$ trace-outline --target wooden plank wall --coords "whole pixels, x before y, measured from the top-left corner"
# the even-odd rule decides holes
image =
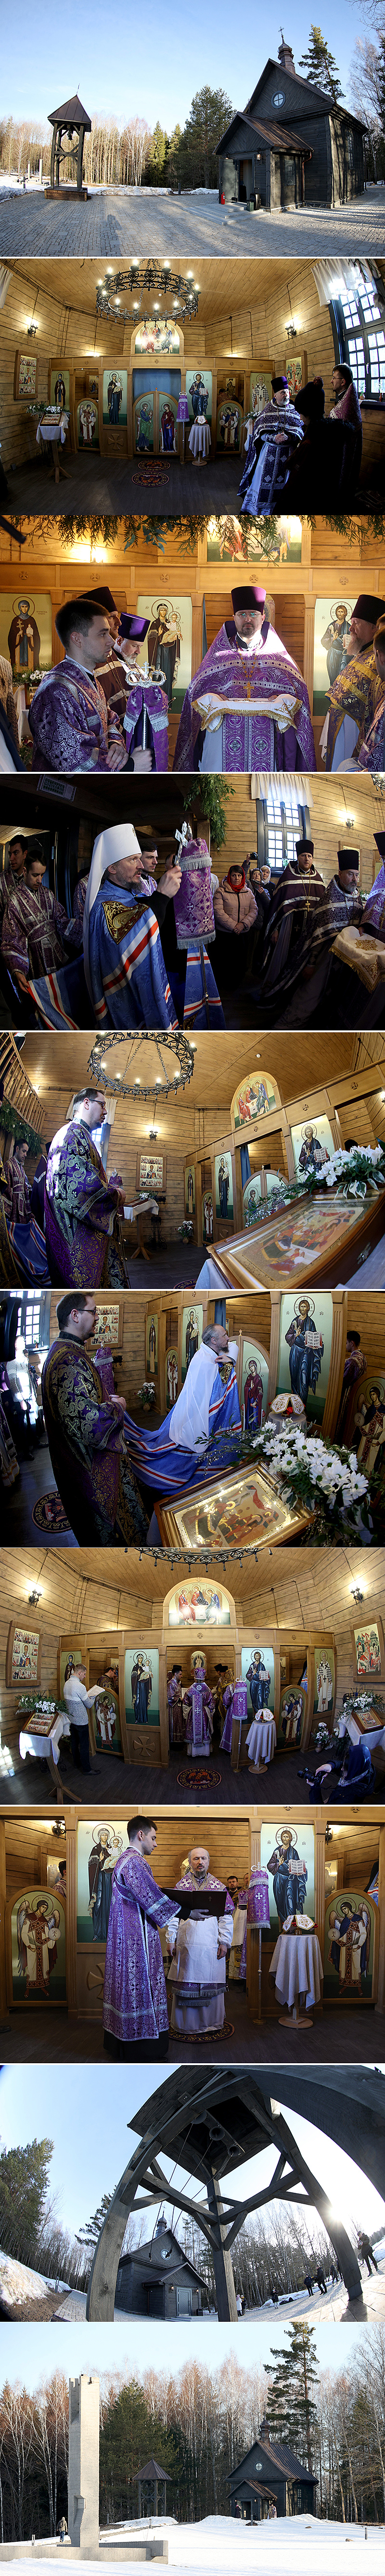
[[[37,357],[37,399],[47,399],[49,360],[57,355],[68,367],[75,365],[80,376],[103,353],[107,362],[131,364],[132,316],[126,326],[96,322],[94,288],[88,310],[72,304],[68,261],[42,262],[14,266],[0,320],[1,397],[0,416],[4,466],[20,464],[29,453],[26,404],[13,400],[15,350],[31,352],[27,325],[33,314],[37,335],[33,350]],[[230,361],[238,360],[242,391],[245,365],[286,367],[288,351],[286,324],[290,317],[286,262],[220,262],[227,274],[222,283],[213,276],[214,262],[205,262],[204,296],[197,317],[185,331],[184,361],[189,365],[223,359],[225,376]],[[298,336],[298,354],[306,360],[307,374],[323,372],[327,410],[330,402],[333,343],[329,307],[320,307],[310,261],[293,262],[290,286]],[[94,287],[100,272],[100,262],[86,263],[94,273]],[[253,272],[247,287],[245,274],[247,267]],[[234,279],[229,291],[229,275],[232,267]]]

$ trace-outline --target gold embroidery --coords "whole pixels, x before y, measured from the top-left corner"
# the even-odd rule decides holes
[[[103,910],[108,931],[115,943],[119,944],[124,934],[129,932],[150,908],[150,900],[148,895],[127,906],[119,902],[109,901],[103,902]]]

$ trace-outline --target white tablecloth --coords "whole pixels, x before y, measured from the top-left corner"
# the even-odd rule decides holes
[[[54,1762],[58,1765],[61,1736],[70,1734],[69,1722],[63,1714],[59,1712],[48,1735],[28,1733],[21,1731],[19,1737],[19,1749],[23,1761],[29,1753],[39,1758],[47,1759],[51,1750]]]
[[[39,422],[37,430],[37,444],[46,443],[59,439],[64,446],[69,424],[69,415],[64,412],[58,413],[55,420],[48,419]]]
[[[261,1759],[268,1763],[272,1760],[276,1747],[276,1728],[274,1718],[269,1715],[266,1719],[261,1712],[253,1721],[248,1733],[246,1740],[250,1760],[256,1765]]]
[[[206,419],[203,416],[194,422],[190,432],[188,444],[189,450],[194,458],[199,454],[203,454],[207,458],[211,444],[211,435],[209,425]]]
[[[270,1976],[275,1976],[276,1996],[291,2007],[297,2003],[299,1995],[306,1995],[306,2010],[310,2010],[312,2006],[320,2001],[323,1976],[323,1968],[319,1943],[316,1931],[309,1934],[279,1934],[270,1967]]]
[[[357,1745],[363,1741],[369,1746],[369,1750],[379,1744],[385,1744],[385,1716],[382,1724],[380,1720],[369,1730],[363,1729],[359,1724],[353,1713],[346,1714],[346,1729],[353,1744]]]

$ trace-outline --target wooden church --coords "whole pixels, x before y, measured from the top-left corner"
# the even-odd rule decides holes
[[[204,2281],[186,2254],[175,2233],[162,2212],[157,2220],[151,2239],[122,2256],[117,2278],[116,2297],[117,2310],[137,2316],[147,2316],[162,2320],[200,2315],[207,2304],[207,2295]]]
[[[230,2476],[231,2515],[251,2523],[267,2519],[271,2505],[276,2510],[277,2518],[291,2517],[307,2513],[315,2515],[317,2480],[312,2471],[299,2460],[287,2445],[281,2444],[271,2437],[268,2421],[264,2418],[258,2438]]]
[[[364,126],[356,116],[321,88],[297,74],[291,47],[282,40],[276,60],[269,57],[245,109],[235,115],[219,144],[219,200],[261,206],[269,209],[324,205],[334,207],[362,194],[364,182]]]

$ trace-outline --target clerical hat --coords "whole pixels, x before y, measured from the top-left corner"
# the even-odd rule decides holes
[[[345,847],[338,850],[338,870],[343,872],[346,868],[357,873],[359,872],[360,858],[360,852],[358,848]]]
[[[286,374],[281,374],[272,379],[272,392],[273,394],[280,390],[289,391],[288,380]]]
[[[360,594],[351,615],[357,616],[364,621],[376,625],[385,613],[385,601],[371,595]]]
[[[149,628],[150,622],[149,618],[142,617],[134,613],[122,612],[120,617],[119,626],[120,637],[140,641],[144,640]]]
[[[381,860],[385,860],[385,831],[380,831],[379,833],[375,833],[373,837]]]
[[[104,609],[108,615],[116,613],[116,603],[107,584],[85,591],[82,595],[82,604],[84,600],[93,604],[97,608]]]
[[[295,842],[296,855],[298,855],[304,850],[309,850],[313,855],[314,851],[314,842],[311,836],[305,834]]]
[[[264,607],[266,596],[266,589],[251,583],[236,586],[231,593],[234,616],[243,609],[259,609]]]

